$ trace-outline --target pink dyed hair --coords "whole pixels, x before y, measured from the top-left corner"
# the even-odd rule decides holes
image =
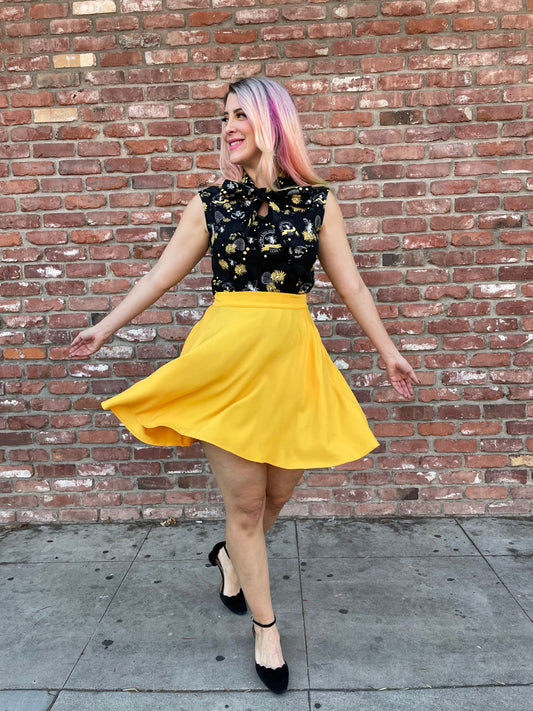
[[[272,189],[281,169],[299,185],[325,185],[325,181],[318,176],[312,166],[305,144],[302,128],[294,102],[288,91],[277,82],[263,78],[244,78],[229,85],[227,96],[231,93],[236,94],[240,105],[254,129],[255,142],[262,153],[260,170],[268,186]],[[222,141],[220,160],[221,171],[224,177],[238,181],[242,179],[242,167],[230,163],[228,145]]]

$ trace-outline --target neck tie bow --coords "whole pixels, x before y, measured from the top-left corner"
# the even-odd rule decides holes
[[[303,207],[311,203],[313,192],[313,186],[301,186],[294,183],[290,178],[282,176],[276,181],[278,189],[269,189],[256,186],[248,175],[244,173],[242,181],[225,180],[220,188],[228,198],[237,203],[242,202],[242,207],[252,207],[252,214],[264,203],[272,203],[281,210],[293,207]]]

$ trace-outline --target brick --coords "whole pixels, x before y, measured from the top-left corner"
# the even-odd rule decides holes
[[[372,93],[363,95],[360,100],[360,107],[363,109],[371,109],[380,108],[385,106],[391,108],[400,108],[403,104],[403,98],[401,92],[376,92],[372,91]],[[354,92],[360,85],[363,92],[364,89],[364,85],[362,81],[358,83],[358,82],[351,80],[350,85],[354,87]],[[341,92],[343,90],[343,85],[339,84]]]
[[[352,34],[352,24],[348,22],[339,22],[337,23],[322,23],[314,25],[310,23],[307,27],[308,36],[312,39],[321,39],[331,37],[350,37]],[[367,27],[357,25],[355,29],[355,34],[375,34],[372,30],[372,23],[368,23]],[[382,34],[387,34],[386,23],[378,23],[383,29],[379,32],[379,28],[375,27],[376,33]],[[395,26],[393,31],[398,31]],[[367,23],[363,23],[365,26]]]
[[[54,68],[86,67],[92,66],[96,66],[96,55],[93,53],[82,53],[80,54],[69,54],[57,55],[53,57],[53,62]]]
[[[258,38],[257,30],[231,30],[214,30],[214,38],[217,43],[224,44],[239,44],[256,42]]]
[[[110,13],[115,13],[117,10],[117,6],[115,0],[85,0],[83,1],[76,1],[72,3],[72,11],[74,15],[86,15]]]
[[[468,107],[451,107],[447,108],[441,108],[437,109],[433,108],[428,109],[427,116],[429,123],[456,123],[472,121],[473,117],[473,111]]]
[[[507,498],[508,492],[507,487],[494,485],[492,486],[467,486],[465,489],[465,496],[470,499],[498,499]]]
[[[126,66],[134,66],[142,63],[143,57],[141,52],[131,51],[126,51],[124,52],[110,52],[101,57],[100,64],[103,67]]]
[[[5,24],[5,32],[8,37],[25,37],[36,36],[44,34],[47,32],[47,28],[45,24],[41,22],[31,22],[9,23],[9,22]]]
[[[424,15],[426,12],[426,3],[422,0],[394,0],[392,1],[386,1],[381,3],[381,11],[384,16],[411,16]]]
[[[26,109],[20,109],[16,110],[10,111],[5,111],[0,114],[0,125],[15,125],[26,124],[31,123],[31,112]]]
[[[522,4],[521,0],[509,0],[508,2],[505,0],[479,0],[479,10],[482,12],[505,12],[520,11],[522,8]]]
[[[494,33],[480,34],[477,43],[478,49],[507,48],[514,46],[516,47],[520,46],[521,40],[521,35],[517,32],[510,32],[506,33]]]
[[[122,16],[120,17],[96,18],[95,24],[97,32],[125,32],[135,30],[139,28],[139,18],[132,16]]]
[[[366,73],[379,73],[389,71],[398,71],[404,69],[405,65],[405,60],[403,57],[397,56],[395,57],[368,57],[362,58],[360,62],[362,71]]]
[[[405,25],[407,33],[416,35],[423,34],[430,34],[442,32],[448,28],[448,23],[446,19],[442,18],[430,18],[428,19],[415,19],[407,20]]]
[[[482,156],[505,155],[520,155],[522,151],[522,147],[519,141],[504,141],[498,142],[481,144],[478,148],[478,155]]]
[[[502,29],[529,29],[533,28],[533,24],[531,15],[529,14],[527,15],[507,15],[503,17],[501,25]]]
[[[162,7],[162,0],[120,0],[120,5],[122,12],[152,12],[161,11]]]
[[[345,56],[370,55],[376,53],[377,45],[376,41],[373,39],[368,39],[346,39],[332,42],[332,50],[333,56]],[[322,49],[322,52],[315,52],[318,54],[326,54]]]
[[[456,35],[437,35],[426,38],[429,49],[436,51],[462,50],[471,49],[473,46],[473,41],[471,37]],[[455,31],[460,24],[464,24],[461,18],[455,18],[453,21],[453,28]]]
[[[461,13],[470,13],[475,12],[475,0],[435,0],[431,6],[431,12],[435,14],[451,14],[455,15]]]
[[[423,117],[421,111],[415,110],[406,110],[404,111],[389,111],[381,112],[380,117],[380,125],[409,125],[422,123]]]
[[[21,93],[14,95],[12,99],[12,104],[13,108],[28,107],[52,106],[54,102],[54,96],[49,92],[40,92],[31,94]]]
[[[35,123],[51,123],[77,121],[78,119],[78,112],[77,108],[48,108],[46,109],[35,109],[33,113]]]
[[[63,522],[94,522],[98,520],[98,511],[89,509],[80,509],[68,508],[59,512],[59,520]]]
[[[0,10],[0,19],[5,22],[10,21],[20,20],[24,19],[25,13],[22,7],[18,8],[14,7],[6,7]],[[31,16],[32,19],[36,19],[35,17]]]

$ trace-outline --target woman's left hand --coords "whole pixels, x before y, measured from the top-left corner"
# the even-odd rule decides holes
[[[413,383],[418,385],[419,381],[412,367],[404,357],[397,353],[397,355],[386,362],[386,368],[389,380],[394,389],[402,396],[408,398],[414,397]]]

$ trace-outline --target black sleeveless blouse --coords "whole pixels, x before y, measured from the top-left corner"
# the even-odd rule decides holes
[[[300,294],[309,292],[314,284],[314,267],[318,252],[318,235],[322,225],[328,190],[325,186],[298,186],[290,178],[280,177],[277,182],[278,191],[257,187],[245,172],[242,182],[225,180],[222,185],[209,187],[199,192],[204,207],[207,226],[209,230],[213,276],[212,291],[267,291]],[[262,216],[257,212],[264,202],[268,207],[268,215]]]

